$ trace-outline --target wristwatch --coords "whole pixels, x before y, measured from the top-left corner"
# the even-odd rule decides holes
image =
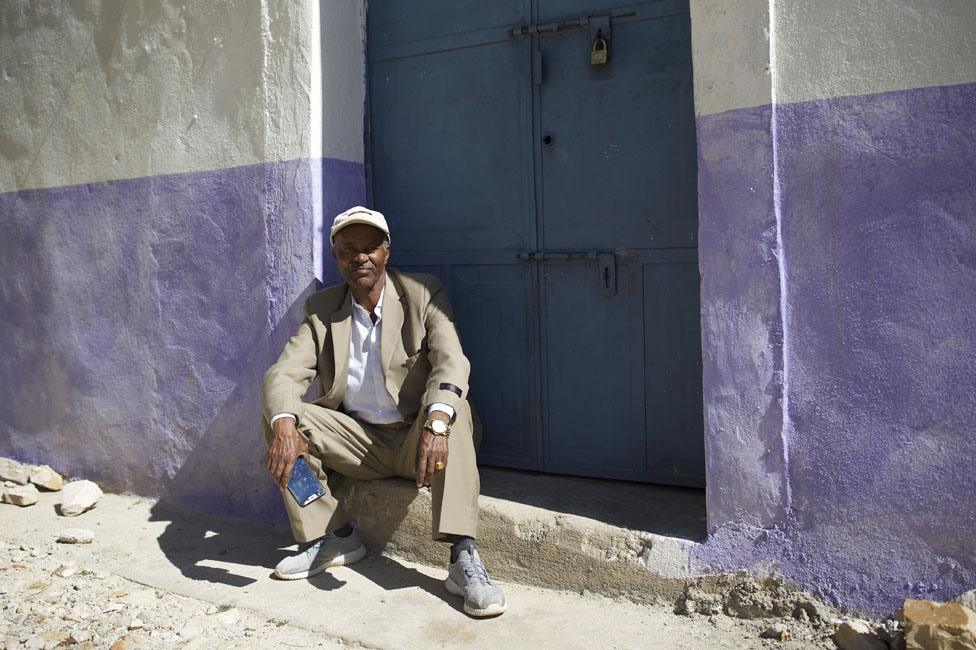
[[[448,423],[439,419],[428,418],[424,424],[424,428],[431,431],[436,436],[440,436],[449,437],[450,433],[450,427]]]

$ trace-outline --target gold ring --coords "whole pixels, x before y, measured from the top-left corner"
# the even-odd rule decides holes
[[[445,463],[439,461],[435,463],[434,467],[436,471],[440,471],[444,469],[445,467]]]

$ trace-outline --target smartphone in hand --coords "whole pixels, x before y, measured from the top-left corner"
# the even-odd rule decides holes
[[[299,506],[304,507],[313,502],[325,494],[325,490],[316,476],[308,465],[304,458],[300,456],[296,459],[287,486],[289,491]]]

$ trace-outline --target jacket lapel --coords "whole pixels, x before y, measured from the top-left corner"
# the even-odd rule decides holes
[[[387,383],[390,376],[390,367],[396,347],[400,341],[404,315],[403,307],[401,302],[403,298],[392,279],[391,271],[387,268],[386,277],[386,283],[383,303],[382,318],[381,343],[381,361]]]
[[[352,311],[351,304],[351,291],[347,290],[346,295],[338,310],[332,312],[330,319],[330,329],[332,336],[334,363],[334,375],[332,385],[327,395],[341,401],[346,391],[349,360],[349,348],[350,344]]]

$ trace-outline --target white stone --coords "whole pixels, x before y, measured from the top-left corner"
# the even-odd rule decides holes
[[[40,466],[31,468],[29,474],[29,480],[32,484],[49,491],[60,491],[63,486],[63,477],[47,465]]]
[[[760,638],[771,639],[781,642],[789,641],[791,637],[788,628],[780,623],[775,623],[767,628],[760,634]]]
[[[75,628],[70,631],[69,641],[75,644],[80,644],[88,641],[92,638],[92,634],[88,630],[80,628]]]
[[[29,474],[29,470],[28,466],[13,460],[5,458],[0,458],[0,479],[22,485],[28,483]]]
[[[858,620],[843,621],[832,637],[834,641],[841,650],[888,650],[888,645],[875,635],[872,629],[866,622]]]
[[[24,507],[37,503],[39,496],[38,490],[32,485],[29,484],[5,489],[2,496],[2,502]]]
[[[95,533],[92,530],[80,528],[64,528],[61,532],[57,540],[59,543],[74,544],[88,544],[93,542]]]
[[[80,480],[67,483],[64,487],[62,493],[61,514],[65,516],[76,516],[93,507],[104,493],[94,482],[86,480]]]
[[[69,563],[62,565],[54,571],[54,574],[60,577],[67,578],[77,574],[79,570],[77,566]]]
[[[157,596],[155,590],[151,589],[143,589],[123,596],[121,600],[130,607],[139,607],[151,609],[157,606],[160,600]]]
[[[223,612],[218,613],[215,618],[222,624],[229,626],[237,624],[241,618],[241,612],[236,608],[231,608]]]

